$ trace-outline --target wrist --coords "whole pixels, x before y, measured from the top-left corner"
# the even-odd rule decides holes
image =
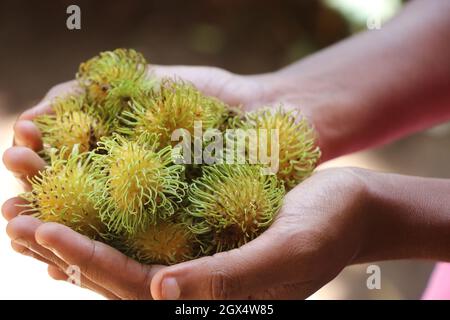
[[[358,257],[365,246],[366,237],[368,225],[368,218],[366,214],[368,202],[367,187],[367,170],[348,167],[350,168],[334,168],[321,170],[314,174],[311,178],[306,180],[303,184],[305,188],[308,183],[317,179],[323,183],[319,183],[320,187],[320,198],[324,201],[319,210],[328,216],[325,220],[319,219],[320,223],[325,223],[326,227],[326,241],[324,241],[325,251],[329,251],[331,255],[339,256],[340,262],[344,265],[348,265],[353,264]],[[314,200],[314,191],[313,187],[308,187],[310,194],[312,192]],[[324,227],[321,225],[316,228],[320,230]],[[287,198],[291,195],[288,193]]]
[[[364,212],[360,213],[364,216],[365,225],[360,249],[355,258],[354,263],[396,259],[419,259],[450,260],[450,217],[448,213],[449,200],[446,200],[450,191],[450,182],[442,179],[423,178],[381,173],[363,170],[362,180],[365,187],[364,204]]]
[[[371,172],[369,170],[353,167],[342,169],[333,169],[336,170],[341,170],[345,176],[344,182],[342,187],[345,195],[348,196],[341,201],[348,201],[351,207],[343,213],[350,215],[346,219],[348,227],[346,232],[345,232],[349,247],[351,248],[352,255],[347,265],[353,264],[355,260],[357,260],[366,246],[368,230],[370,227],[370,217],[367,215],[368,209],[371,204],[369,200],[370,184],[370,177]]]
[[[359,148],[358,143],[358,137],[354,135],[354,128],[358,123],[358,119],[351,119],[353,106],[358,105],[356,95],[349,90],[344,90],[334,81],[317,76],[309,75],[312,72],[307,71],[303,74],[300,67],[295,68],[296,73],[287,68],[268,74],[263,75],[266,97],[274,104],[281,103],[285,108],[290,109],[299,110],[303,116],[305,116],[316,131],[317,138],[317,144],[322,151],[322,162],[335,158]]]

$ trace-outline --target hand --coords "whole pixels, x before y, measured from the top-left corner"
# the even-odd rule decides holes
[[[331,280],[345,267],[356,259],[363,241],[365,223],[365,181],[358,169],[329,169],[317,173],[293,189],[286,195],[284,204],[271,227],[256,239],[237,249],[182,263],[159,270],[154,276],[151,282],[151,294],[156,299],[304,299]]]
[[[3,204],[2,211],[6,219],[10,221],[8,228],[8,233],[12,240],[13,249],[23,254],[28,255],[49,264],[48,272],[53,278],[62,279],[68,279],[64,272],[69,264],[76,264],[82,267],[83,273],[82,284],[110,298],[150,298],[149,284],[152,276],[158,267],[143,266],[123,255],[114,249],[104,244],[90,241],[69,229],[57,224],[44,224],[37,219],[27,216],[19,216],[20,210],[17,204],[23,204],[24,200],[19,198],[12,198]],[[217,68],[201,67],[188,67],[180,66],[174,67],[152,66],[149,71],[159,77],[167,76],[171,77],[175,76],[192,82],[207,95],[216,96],[231,105],[240,105],[246,110],[271,102],[270,88],[270,75],[252,76],[239,76]],[[28,178],[37,174],[45,167],[45,163],[36,152],[42,149],[41,134],[32,121],[36,116],[52,112],[51,101],[54,97],[79,92],[75,80],[54,86],[39,104],[23,113],[18,119],[14,127],[14,146],[6,151],[3,157],[5,165],[24,185],[25,189],[30,189]],[[45,246],[58,250],[59,245],[63,246],[60,255],[65,258],[63,260]],[[102,265],[91,268],[92,264],[98,263]],[[71,239],[67,242],[60,242],[64,239]],[[56,234],[56,238],[51,238]]]
[[[71,264],[81,267],[83,285],[110,298],[202,299],[260,299],[264,298],[279,299],[305,298],[336,276],[346,266],[351,263],[358,252],[364,228],[363,208],[364,204],[364,185],[355,169],[335,169],[319,172],[287,194],[284,205],[272,226],[258,238],[237,249],[168,267],[142,265],[103,243],[93,241],[59,224],[41,222],[37,219],[27,216],[14,217],[20,210],[15,199],[6,202],[2,209],[5,217],[10,220],[6,231],[12,240],[13,248],[26,255],[32,256],[49,264],[49,275],[56,279],[68,279],[63,271]]]
[[[175,77],[192,82],[196,87],[207,95],[214,96],[233,106],[240,106],[245,110],[250,110],[256,107],[273,102],[274,97],[271,89],[273,80],[271,75],[241,76],[218,68],[210,67],[168,66],[150,66],[148,75],[159,77]],[[51,102],[54,97],[80,92],[75,81],[69,81],[53,87],[39,104],[26,111],[20,115],[14,126],[14,146],[6,151],[3,157],[4,164],[24,185],[25,189],[29,189],[28,178],[38,173],[46,165],[36,152],[42,149],[42,141],[40,132],[32,121],[36,116],[52,112]]]
[[[11,240],[11,245],[14,250],[24,255],[29,256],[48,264],[48,273],[54,280],[69,280],[68,270],[69,266],[77,266],[80,270],[80,285],[98,293],[109,299],[151,299],[150,290],[150,282],[155,273],[164,266],[157,266],[143,265],[124,255],[115,249],[103,243],[91,240],[65,226],[55,223],[44,223],[31,216],[14,216],[20,212],[20,208],[16,206],[18,198],[14,198],[4,203],[2,210],[5,218],[10,219],[6,231]]]

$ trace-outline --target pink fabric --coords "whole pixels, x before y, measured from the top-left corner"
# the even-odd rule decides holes
[[[429,281],[426,289],[422,297],[423,300],[450,300],[450,263],[438,263],[432,273],[431,277]]]

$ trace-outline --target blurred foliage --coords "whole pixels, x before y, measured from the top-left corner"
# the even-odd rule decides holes
[[[402,5],[402,0],[366,0],[362,1],[358,0],[322,0],[323,3],[337,10],[342,13],[345,19],[349,22],[352,32],[360,31],[367,28],[367,19],[376,19],[382,24],[394,16]]]
[[[0,5],[0,40],[2,47],[0,54],[0,69],[2,73],[0,80],[0,94],[14,110],[26,108],[30,101],[43,95],[50,86],[70,78],[80,62],[101,51],[121,47],[131,47],[143,52],[153,64],[190,64],[213,65],[246,74],[272,71],[315,51],[338,41],[351,33],[351,25],[341,12],[321,1],[296,0],[274,1],[259,0],[159,1],[154,0],[108,1],[104,0],[90,1],[43,1],[1,0]],[[82,30],[72,32],[66,28],[66,7],[71,4],[79,4],[82,14]]]

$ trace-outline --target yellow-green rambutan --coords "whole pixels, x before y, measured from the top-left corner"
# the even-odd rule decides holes
[[[44,144],[44,154],[50,158],[49,166],[39,175],[31,179],[32,190],[21,196],[28,201],[25,212],[33,214],[41,220],[62,223],[87,236],[106,242],[142,263],[170,265],[192,259],[202,255],[236,248],[254,239],[270,226],[281,207],[285,192],[309,176],[314,169],[320,156],[320,150],[315,144],[315,132],[305,118],[298,114],[277,109],[263,109],[246,114],[237,108],[233,109],[218,99],[204,95],[191,84],[177,79],[158,79],[149,76],[148,65],[143,55],[131,49],[117,49],[104,52],[80,65],[76,78],[84,94],[54,99],[52,114],[39,116],[34,120],[41,131]],[[271,166],[276,156],[276,174],[269,174]],[[237,163],[229,164],[230,156],[238,156]],[[172,141],[174,132],[181,141]],[[272,131],[276,131],[277,140],[273,141]],[[185,161],[177,161],[182,153]],[[226,143],[225,150],[221,144],[224,139]],[[251,148],[256,148],[256,158]],[[264,162],[260,157],[266,152]]]
[[[92,173],[93,168],[90,159],[91,155],[87,153],[79,154],[76,145],[71,153],[67,152],[68,156],[66,160],[61,158],[56,154],[53,154],[51,164],[37,176],[31,178],[32,191],[23,194],[22,197],[28,201],[26,212],[32,212],[36,217],[45,222],[55,222],[63,224],[72,228],[72,229],[93,239],[100,239],[103,235],[106,229],[100,218],[98,210],[95,207],[95,200],[92,196],[94,191],[99,189],[99,183],[94,177]]]
[[[97,143],[101,137],[107,135],[109,132],[108,126],[104,123],[100,117],[93,112],[82,96],[70,96],[63,98],[55,98],[52,104],[53,113],[39,116],[33,120],[41,132],[44,145],[44,154],[48,155],[48,150],[54,148],[60,151],[64,149],[66,153],[61,155],[63,157],[68,156],[75,145],[78,145],[78,149],[80,153],[91,151],[97,147]]]
[[[228,129],[233,129],[240,128],[240,127],[245,116],[245,112],[239,107],[229,106],[227,106],[227,108],[224,121],[219,128],[219,130],[223,132],[227,130]]]
[[[320,157],[320,150],[315,143],[315,133],[313,129],[305,118],[299,114],[291,111],[284,111],[280,109],[277,110],[263,109],[246,114],[245,119],[240,122],[240,126],[245,129],[255,129],[258,137],[258,143],[255,147],[259,147],[259,140],[262,133],[261,129],[265,130],[265,137],[267,137],[267,152],[269,157],[271,157],[271,130],[275,129],[278,130],[278,151],[279,167],[276,174],[279,179],[284,181],[285,185],[288,190],[294,187],[309,176],[315,168]]]
[[[186,129],[192,136],[194,133],[194,126],[196,121],[201,122],[202,129],[217,128],[222,124],[225,119],[226,113],[226,108],[225,104],[215,98],[206,96],[189,83],[181,82],[177,82],[167,79],[162,81],[159,92],[147,105],[136,103],[132,111],[123,113],[128,119],[127,123],[131,128],[123,131],[131,136],[135,136],[145,132],[156,133],[159,137],[159,141],[162,146],[169,145],[174,145],[179,142],[171,142],[172,133],[177,129]]]
[[[143,79],[143,80],[136,81],[124,80],[116,81],[107,94],[106,99],[102,102],[95,104],[97,110],[105,120],[109,123],[115,123],[114,127],[119,128],[122,126],[127,125],[121,120],[121,116],[124,111],[131,111],[134,105],[137,104],[141,106],[148,106],[156,93],[155,92],[155,82],[150,80]]]
[[[283,184],[273,175],[264,175],[261,167],[256,165],[222,164],[203,167],[203,177],[196,180],[190,185],[188,193],[189,204],[187,211],[194,219],[191,229],[196,233],[202,235],[210,245],[210,250],[223,251],[238,247],[255,238],[269,226],[280,209],[285,192]]]
[[[151,223],[155,223],[157,218],[162,218],[170,216],[176,211],[183,199],[188,185],[183,180],[184,166],[172,163],[172,150],[170,146],[158,149],[157,137],[153,134],[144,133],[130,141],[117,133],[101,140],[95,160],[99,180],[104,187],[103,194],[99,199],[97,206],[100,210],[101,219],[108,225],[110,231],[117,233],[125,232],[131,234],[144,230]]]
[[[120,82],[124,80],[134,82],[138,82],[146,77],[147,62],[143,55],[131,49],[122,49],[120,48],[113,51],[105,51],[85,62],[81,64],[76,77],[81,87],[85,89],[88,98],[90,102],[99,102],[104,101],[107,96],[110,89],[115,86],[115,82]]]
[[[159,220],[154,224],[150,224],[145,230],[138,233],[127,238],[125,242],[127,249],[127,254],[142,263],[149,264],[157,264],[170,265],[193,259],[198,256],[200,247],[196,236],[185,223],[177,221],[173,219]]]

